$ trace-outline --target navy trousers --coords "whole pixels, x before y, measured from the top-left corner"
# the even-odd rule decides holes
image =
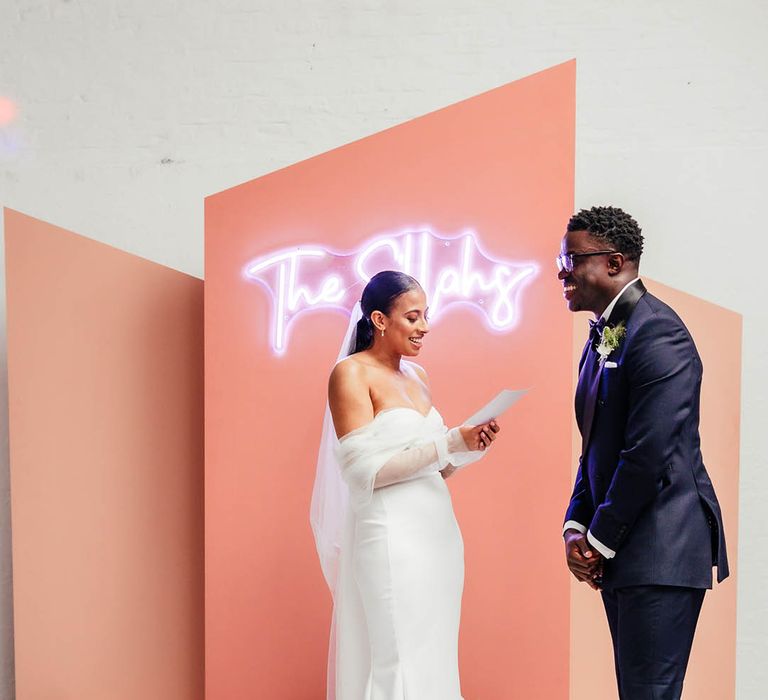
[[[601,592],[612,637],[617,680],[620,700],[677,700],[681,698],[684,678],[699,614],[705,593],[704,589],[664,586],[634,586]]]

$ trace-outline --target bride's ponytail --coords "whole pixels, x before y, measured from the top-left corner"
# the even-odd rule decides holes
[[[373,329],[369,318],[363,316],[358,322],[356,328],[356,341],[353,353],[357,353],[370,347],[372,343],[373,335]]]

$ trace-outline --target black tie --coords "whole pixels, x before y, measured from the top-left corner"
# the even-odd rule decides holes
[[[602,317],[598,321],[589,320],[590,330],[589,337],[590,345],[593,350],[598,346],[601,339],[601,335],[606,323],[606,319]]]

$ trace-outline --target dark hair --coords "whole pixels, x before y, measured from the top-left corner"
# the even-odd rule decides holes
[[[643,238],[641,230],[636,220],[619,208],[608,206],[600,206],[587,209],[583,209],[569,219],[567,232],[585,230],[593,236],[605,241],[625,256],[629,260],[639,260],[643,250]]]
[[[363,316],[358,322],[356,332],[356,342],[353,354],[367,349],[372,345],[374,328],[370,317],[373,312],[377,310],[388,316],[397,298],[403,294],[413,289],[420,288],[418,281],[411,276],[401,272],[388,270],[380,272],[373,276],[365,287],[363,291],[360,303]]]

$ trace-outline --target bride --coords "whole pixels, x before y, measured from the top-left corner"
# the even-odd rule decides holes
[[[329,380],[329,399],[313,497],[311,519],[323,571],[335,599],[328,669],[328,700],[461,700],[458,666],[458,633],[464,572],[463,543],[444,479],[456,469],[480,458],[499,432],[497,422],[448,429],[432,404],[427,375],[420,366],[403,358],[418,356],[429,329],[425,293],[415,279],[401,272],[381,271],[366,286],[352,318],[342,352]]]

